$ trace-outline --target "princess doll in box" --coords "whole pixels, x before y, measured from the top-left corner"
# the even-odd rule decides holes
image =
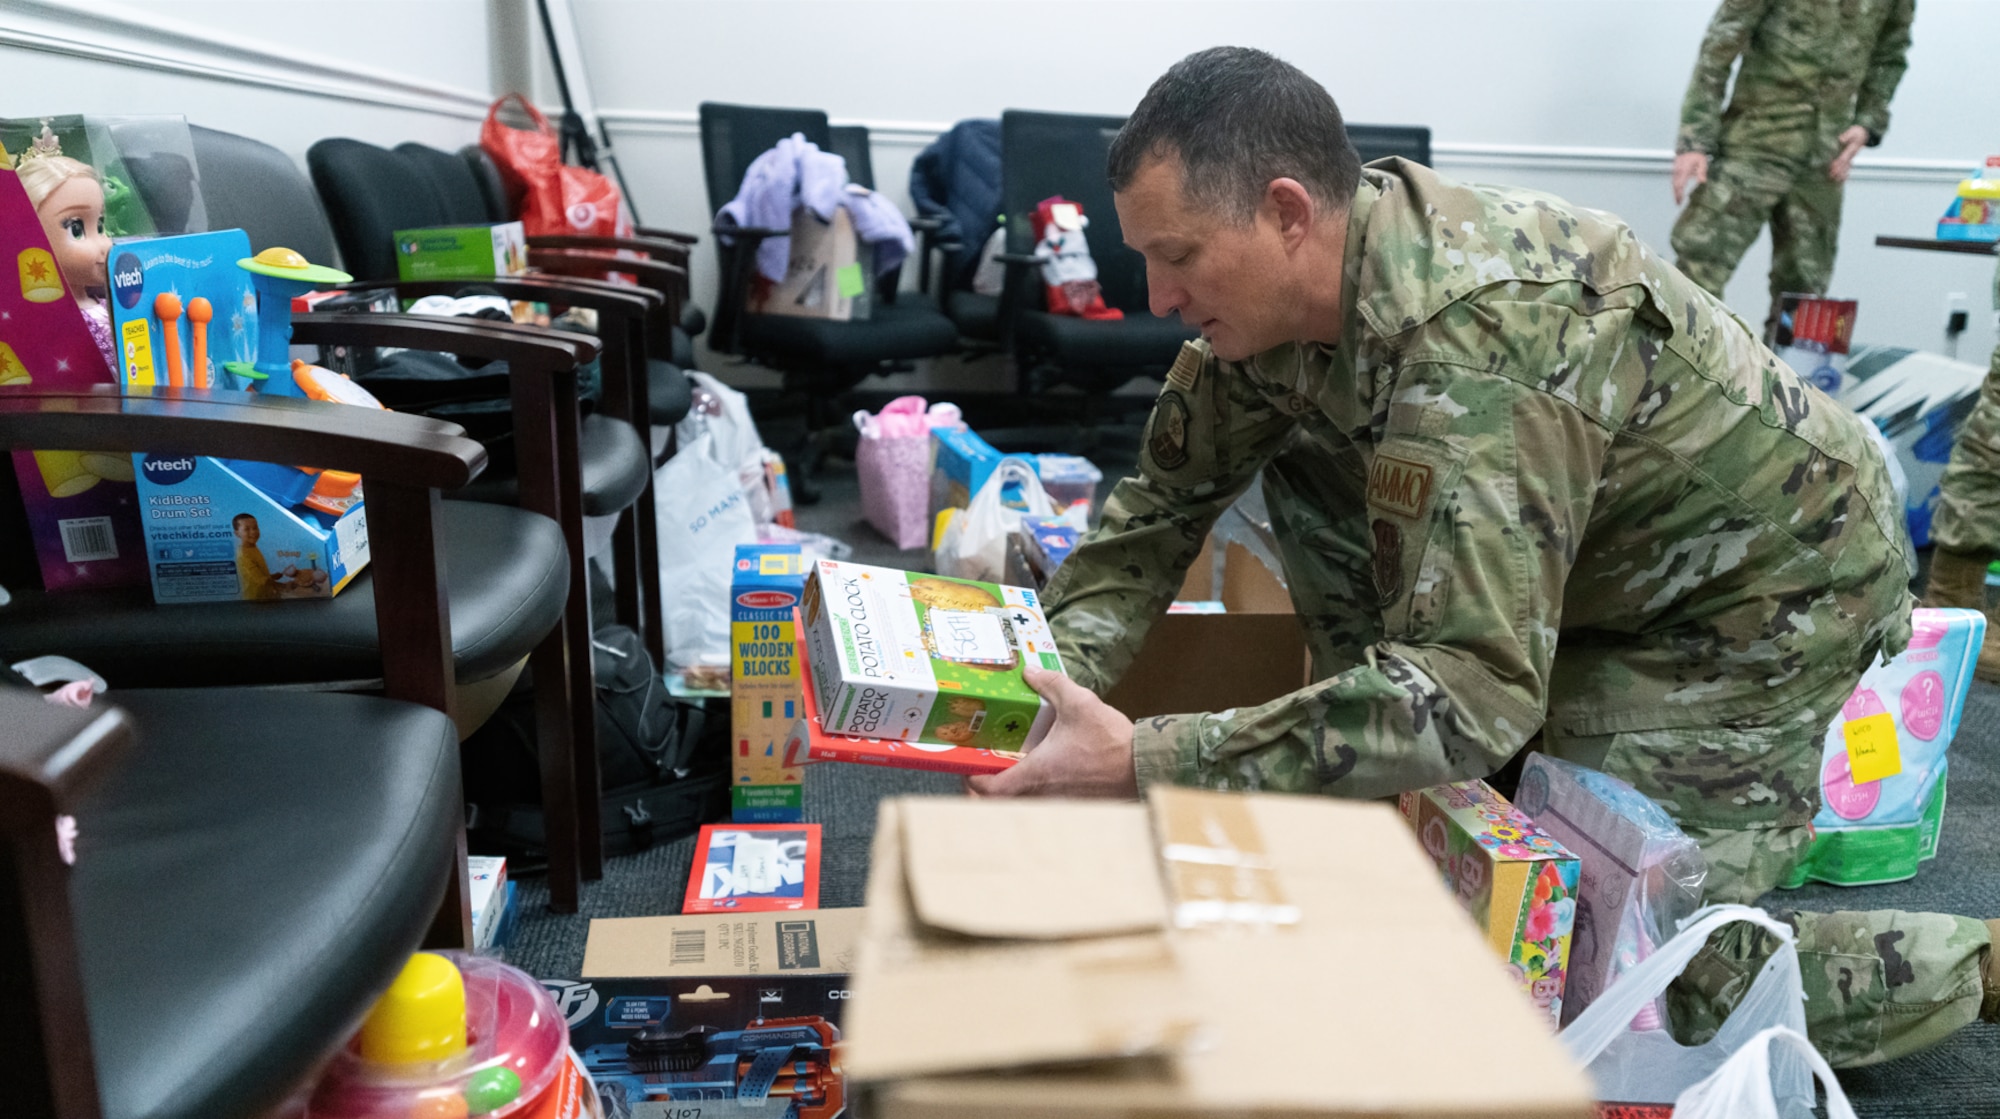
[[[42,132],[16,160],[15,171],[40,218],[58,269],[82,312],[94,340],[111,371],[118,368],[105,298],[108,291],[107,261],[111,242],[104,229],[105,193],[99,176],[91,166],[61,153],[59,141],[44,122]]]

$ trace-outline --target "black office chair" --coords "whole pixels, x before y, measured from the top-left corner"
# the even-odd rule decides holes
[[[1149,313],[1144,257],[1124,244],[1105,169],[1110,144],[1125,118],[1008,110],[1002,117],[1002,211],[1006,215],[1008,280],[1001,307],[1000,333],[1015,354],[1023,393],[1035,397],[1054,384],[1070,384],[1082,390],[1088,402],[1107,395],[1135,376],[1164,376],[1184,342],[1198,333],[1175,318],[1162,319]],[[1124,312],[1123,321],[1092,321],[1047,312],[1039,265],[1034,256],[1033,212],[1041,201],[1056,194],[1081,204],[1088,221],[1087,236],[1105,303]]]
[[[981,253],[999,224],[1001,189],[1001,128],[998,119],[977,118],[960,121],[920,154],[910,170],[910,192],[917,209],[929,225],[922,248],[918,282],[956,325],[967,353],[994,352],[1000,349],[999,321],[1000,297],[971,290]]]
[[[1431,130],[1425,126],[1370,125],[1349,123],[1345,128],[1363,164],[1388,157],[1399,156],[1428,167],[1431,163]]]
[[[435,541],[445,527],[437,491],[461,485],[484,465],[484,450],[452,427],[424,418],[300,400],[272,406],[239,393],[169,390],[146,396],[0,389],[0,448],[58,445],[111,452],[156,447],[241,458],[299,457],[368,476],[375,624],[399,637],[383,647],[387,698],[263,688],[114,689],[87,711],[53,706],[25,688],[0,686],[0,1073],[7,1115],[67,1119],[246,1119],[269,1114],[347,1038],[355,1022],[418,946],[468,947],[464,841],[449,631],[460,624]],[[58,837],[58,814],[76,821],[73,860]],[[167,608],[190,622],[210,607]],[[311,604],[264,607],[274,614]]]
[[[718,222],[716,229],[721,276],[709,344],[718,351],[742,356],[782,373],[786,390],[804,397],[808,440],[793,475],[798,498],[808,502],[816,497],[811,483],[818,461],[839,421],[833,400],[871,373],[905,371],[913,360],[952,353],[958,336],[951,322],[924,300],[876,299],[869,320],[846,322],[750,312],[747,307],[757,245],[766,237],[788,235],[789,229],[756,229]],[[705,176],[711,211],[718,212],[737,195],[745,173],[757,157],[795,132],[824,150],[833,150],[832,133],[824,113],[817,110],[767,108],[704,102],[699,108]]]

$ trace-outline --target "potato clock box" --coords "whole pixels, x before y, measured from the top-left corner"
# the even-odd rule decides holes
[[[737,546],[731,592],[732,819],[738,823],[783,823],[803,820],[803,767],[785,764],[785,741],[802,712],[800,700],[802,681],[794,619],[806,579],[806,563],[797,545],[757,544]]]
[[[407,281],[486,279],[523,273],[527,268],[527,249],[523,224],[519,221],[488,225],[425,228],[393,232],[399,279]]]
[[[595,1080],[608,1115],[696,1119],[705,1101],[714,1114],[756,1119],[837,1119],[845,1110],[846,1087],[833,1053],[849,998],[849,975],[863,920],[860,908],[798,912],[599,919],[591,923],[580,983],[547,982],[568,1019],[571,1044]]]
[[[925,742],[979,750],[1021,752],[1032,746],[1045,734],[1055,715],[1022,678],[1024,664],[1062,672],[1061,661],[1037,594],[1033,590],[822,559],[806,585],[803,610],[806,643],[816,700],[825,731],[892,741]]]
[[[1978,610],[1922,608],[1914,611],[1912,639],[1904,652],[1885,663],[1878,658],[1825,731],[1821,769],[1822,807],[1813,822],[1816,839],[1785,885],[1793,888],[1813,879],[1839,885],[1865,885],[1913,878],[1922,862],[1936,855],[1946,795],[1947,750],[1956,734],[1987,623]]]
[[[1490,948],[1509,965],[1522,989],[1549,1014],[1552,1024],[1561,1020],[1564,984],[1567,973],[1580,872],[1579,859],[1481,780],[1451,783],[1401,794],[1398,807],[1442,875],[1446,885],[1477,922]]]

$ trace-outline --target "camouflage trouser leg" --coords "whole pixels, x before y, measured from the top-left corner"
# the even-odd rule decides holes
[[[1711,161],[1707,181],[1697,186],[1671,232],[1670,243],[1676,254],[1676,266],[1693,281],[1719,299],[1742,257],[1793,187],[1795,162],[1756,156],[1718,156]]]
[[[1264,490],[1291,597],[1320,678],[1362,662],[1364,649],[1380,637],[1382,629],[1362,483],[1363,473],[1358,454],[1349,462],[1341,457],[1354,452],[1334,450],[1317,441],[1295,440],[1264,468]]]
[[[1940,548],[1961,553],[1991,555],[2000,554],[2000,347],[1996,347],[1976,404],[1957,435],[1948,464],[1939,481],[1940,496],[1931,530],[1932,541]]]
[[[1789,292],[1826,295],[1834,268],[1843,197],[1843,185],[1832,181],[1824,172],[1807,169],[1800,173],[1790,189],[1779,201],[1770,217],[1774,253],[1769,281],[1772,317],[1766,324],[1767,330],[1775,319],[1782,294]]]
[[[1774,914],[1795,928],[1805,994],[1808,1035],[1815,1046],[1835,1068],[1868,1065],[1933,1046],[1979,1017],[1983,998],[1983,968],[1991,943],[1985,923],[1953,915],[1892,911],[1815,912],[1777,909]],[[1776,943],[1769,933],[1741,923],[1718,931],[1668,993],[1675,1034],[1688,1045],[1707,1041],[1746,991]],[[1808,827],[1738,830],[1689,827],[1709,861],[1706,901],[1752,903],[1786,877],[1810,840]]]

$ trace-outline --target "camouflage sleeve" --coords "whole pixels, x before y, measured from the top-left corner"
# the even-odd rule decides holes
[[[1106,502],[1100,524],[1061,565],[1043,597],[1067,674],[1101,696],[1116,683],[1144,643],[1148,630],[1173,599],[1217,516],[1245,490],[1296,422],[1272,407],[1238,365],[1218,363],[1204,341],[1185,344],[1144,430],[1137,476],[1120,481]]]
[[[1867,128],[1870,134],[1869,147],[1878,144],[1888,128],[1890,101],[1908,66],[1908,51],[1912,41],[1911,28],[1914,17],[1914,0],[1900,0],[1888,16],[1871,52],[1868,70],[1859,89],[1854,122]]]
[[[1564,589],[1611,444],[1610,430],[1574,402],[1615,399],[1614,383],[1632,383],[1633,364],[1657,356],[1659,346],[1634,338],[1631,308],[1585,314],[1537,304],[1532,314],[1498,307],[1461,319],[1455,330],[1491,330],[1491,334],[1438,347],[1399,371],[1386,426],[1367,477],[1367,517],[1384,637],[1364,650],[1360,663],[1290,695],[1251,709],[1144,719],[1134,729],[1135,772],[1139,781],[1370,797],[1493,772],[1524,745],[1544,721]],[[1526,363],[1562,385],[1560,391],[1539,391],[1486,369],[1492,360]]]
[[[1718,145],[1726,90],[1732,67],[1745,49],[1770,0],[1722,0],[1702,41],[1683,104],[1675,149],[1677,154],[1694,151],[1714,154]]]

